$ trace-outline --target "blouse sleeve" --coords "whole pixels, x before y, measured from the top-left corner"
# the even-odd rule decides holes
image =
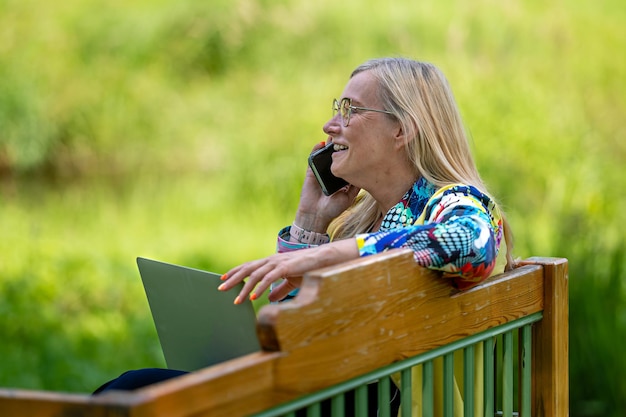
[[[290,227],[292,226],[287,226],[279,231],[277,239],[276,249],[277,253],[281,253],[294,251],[314,247],[318,245],[305,244],[297,242],[290,242]],[[299,291],[299,287],[290,292],[287,296],[279,302],[287,301],[294,298]],[[282,280],[275,282],[270,285],[270,291],[274,289]]]
[[[445,277],[452,278],[455,285],[460,289],[467,289],[479,283],[488,277],[494,268],[502,236],[502,220],[498,209],[493,200],[473,187],[457,185],[449,187],[441,193],[437,193],[429,202],[425,209],[424,225],[416,225],[368,234],[357,235],[357,242],[361,256],[379,253],[392,248],[409,248],[413,250],[416,262],[425,267],[443,272]]]

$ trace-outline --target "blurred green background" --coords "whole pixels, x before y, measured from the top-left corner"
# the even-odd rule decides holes
[[[309,150],[324,137],[321,127],[330,116],[331,99],[341,93],[351,69],[371,57],[400,55],[433,62],[448,76],[471,134],[475,156],[485,180],[504,205],[516,234],[516,256],[566,256],[570,262],[570,391],[572,416],[621,416],[626,408],[626,323],[624,233],[626,213],[624,164],[626,160],[626,9],[622,0],[377,2],[373,1],[223,0],[200,2],[185,0],[67,0],[60,3],[31,0],[0,0],[0,386],[87,393],[126,369],[164,364],[135,263],[137,255],[218,271],[273,252],[276,230],[292,221]]]

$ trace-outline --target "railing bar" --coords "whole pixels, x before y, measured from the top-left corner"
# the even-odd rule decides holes
[[[443,359],[444,363],[443,367],[444,377],[444,385],[443,390],[444,394],[443,403],[444,417],[453,417],[454,413],[454,353],[447,353]]]
[[[434,416],[434,366],[432,360],[424,363],[422,373],[422,399],[423,403],[422,406],[423,416]]]
[[[531,407],[531,376],[532,340],[532,330],[531,325],[527,325],[522,328],[522,346],[521,361],[522,379],[521,400],[520,409],[521,413],[521,417],[530,417],[531,415],[530,411]]]
[[[320,402],[316,402],[307,407],[307,411],[306,413],[307,417],[321,417],[321,404]]]
[[[494,373],[495,369],[494,364],[495,360],[494,343],[493,336],[484,341],[484,384],[484,416],[493,416],[495,411],[494,402],[494,398],[495,394],[494,389]]]
[[[542,312],[537,312],[521,318],[483,331],[452,343],[398,362],[379,368],[371,372],[341,383],[307,395],[292,401],[254,415],[256,417],[269,417],[296,410],[314,402],[329,398],[335,395],[345,392],[372,381],[395,373],[433,359],[475,343],[479,342],[488,338],[497,336],[507,331],[521,327],[541,320],[543,316]]]
[[[520,356],[521,344],[521,327],[512,332],[513,338],[513,363],[513,400],[512,404],[514,412],[513,413],[518,415],[520,398],[521,386],[520,387],[521,377]]]
[[[502,369],[503,347],[503,342],[502,335],[498,335],[495,339],[495,360],[494,364],[495,368],[494,373],[495,382],[494,393],[495,402],[494,406],[496,411],[501,410],[499,411],[501,414],[502,406]]]
[[[503,335],[503,404],[502,409],[504,417],[511,417],[513,414],[513,391],[514,393],[513,382],[514,379],[513,374],[513,336],[512,332],[508,332]]]
[[[464,384],[463,388],[464,394],[464,417],[474,417],[474,385],[475,371],[474,364],[475,366],[474,345],[464,348],[464,365],[463,363],[464,370]]]
[[[378,387],[378,417],[390,417],[390,390],[391,392],[390,377],[384,377],[379,380]]]
[[[368,389],[367,385],[361,385],[355,388],[355,411],[357,416],[367,416],[368,412]]]
[[[344,417],[345,409],[345,398],[344,394],[339,394],[334,396],[333,396],[331,400],[331,411],[332,417]]]
[[[401,371],[401,416],[412,416],[412,387],[411,368],[406,368]]]

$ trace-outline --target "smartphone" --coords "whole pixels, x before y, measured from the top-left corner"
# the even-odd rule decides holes
[[[329,196],[331,195],[348,184],[348,182],[340,178],[333,175],[331,171],[332,158],[332,154],[334,151],[334,144],[331,142],[324,147],[312,153],[308,158],[308,162],[313,172],[325,195]]]

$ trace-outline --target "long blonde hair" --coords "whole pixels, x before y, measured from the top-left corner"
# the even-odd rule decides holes
[[[459,183],[471,185],[488,194],[487,189],[478,172],[472,156],[466,131],[462,122],[459,110],[447,80],[441,71],[432,64],[403,58],[380,58],[365,62],[353,71],[350,78],[361,72],[368,71],[379,83],[379,97],[384,108],[392,113],[400,123],[403,131],[407,137],[412,138],[407,144],[407,156],[415,168],[416,177],[421,176],[438,187]],[[368,231],[376,221],[379,215],[377,204],[373,197],[365,191],[361,191],[354,204],[334,221],[329,227],[333,239],[347,238]],[[504,235],[507,245],[507,264],[512,267],[512,259],[510,255],[512,247],[512,238],[510,228],[503,214],[504,222]]]

